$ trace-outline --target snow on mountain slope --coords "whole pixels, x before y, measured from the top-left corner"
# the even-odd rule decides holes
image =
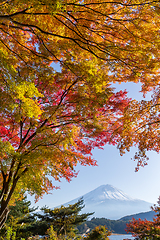
[[[83,197],[84,201],[85,207],[82,212],[95,212],[94,217],[103,217],[116,220],[124,216],[138,213],[151,210],[150,209],[150,208],[153,204],[142,200],[136,199],[134,199],[130,197],[122,191],[118,189],[113,186],[106,184],[108,185],[103,185],[84,195],[69,202],[64,204],[65,206],[69,204],[72,204],[78,201],[79,198]]]
[[[112,186],[107,184],[108,185],[103,185],[90,192],[86,194],[85,195],[85,200],[90,201],[100,201],[102,202],[107,200],[105,199],[120,200],[133,200],[132,198],[128,196],[120,190]]]

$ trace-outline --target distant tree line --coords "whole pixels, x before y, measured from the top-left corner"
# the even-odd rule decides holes
[[[125,234],[126,234],[125,228],[126,230],[126,224],[129,223],[129,220],[111,220],[104,218],[93,218],[90,220],[85,222],[78,226],[77,227],[80,233],[83,233],[87,231],[87,229],[89,229],[91,230],[100,225],[105,226],[106,226],[108,230],[114,233]]]

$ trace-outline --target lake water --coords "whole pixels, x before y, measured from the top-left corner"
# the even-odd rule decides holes
[[[109,239],[112,240],[121,240],[129,238],[127,239],[133,239],[131,240],[135,239],[131,236],[133,235],[128,234],[126,235],[113,235],[109,236]]]

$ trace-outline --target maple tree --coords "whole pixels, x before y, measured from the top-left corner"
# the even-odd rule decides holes
[[[152,240],[160,239],[160,203],[158,200],[158,206],[156,206],[152,207],[152,209],[155,213],[155,218],[154,216],[153,221],[143,220],[139,219],[139,220],[132,219],[132,220],[129,224],[128,222],[126,230],[128,233],[132,233],[133,237],[135,237],[135,239],[154,239]]]
[[[63,177],[69,181],[77,174],[74,169],[78,162],[84,165],[96,165],[96,161],[92,157],[91,150],[96,147],[102,148],[106,143],[117,144],[123,135],[119,130],[123,125],[121,118],[129,102],[126,96],[126,91],[115,93],[111,87],[111,82],[133,81],[142,83],[142,88],[144,92],[156,86],[159,80],[159,1],[147,1],[141,0],[125,1],[111,1],[107,2],[100,0],[68,1],[45,1],[5,0],[0,2],[0,132],[0,183],[1,187],[0,198],[1,203],[0,214],[0,229],[3,225],[8,215],[8,205],[22,190],[40,196],[54,188],[49,177],[51,176],[58,180]],[[56,71],[55,63],[60,65],[60,72]]]
[[[124,154],[127,149],[128,152],[132,146],[137,146],[138,150],[135,154],[134,159],[137,163],[136,171],[138,171],[140,166],[144,167],[144,166],[148,164],[149,157],[147,155],[147,151],[154,151],[158,153],[160,152],[160,138],[159,134],[160,126],[160,119],[159,121],[160,113],[160,87],[158,83],[153,90],[152,96],[150,100],[144,100],[140,101],[132,100],[127,107],[123,116],[121,119],[122,124],[120,128],[118,129],[116,134],[119,134],[119,142],[118,147],[120,150],[121,154]]]

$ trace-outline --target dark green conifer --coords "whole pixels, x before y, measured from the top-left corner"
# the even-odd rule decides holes
[[[84,207],[84,202],[83,198],[81,198],[74,204],[66,206],[66,207],[62,205],[60,208],[55,208],[52,210],[46,207],[42,208],[43,214],[37,214],[37,216],[39,219],[39,228],[35,228],[38,230],[40,227],[41,224],[41,228],[40,232],[37,232],[37,234],[44,235],[47,229],[52,225],[53,225],[53,230],[57,232],[57,235],[65,235],[73,230],[78,225],[86,221],[88,217],[89,216],[93,214],[94,213],[84,213],[80,214],[80,212]],[[43,229],[43,234],[42,233],[42,227]]]

